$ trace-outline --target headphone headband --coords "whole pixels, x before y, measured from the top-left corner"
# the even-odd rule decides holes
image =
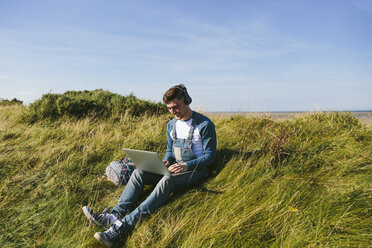
[[[176,86],[174,87],[183,91],[185,95],[184,98],[184,103],[187,105],[191,104],[192,100],[192,99],[189,95],[186,88],[184,89],[179,86]]]

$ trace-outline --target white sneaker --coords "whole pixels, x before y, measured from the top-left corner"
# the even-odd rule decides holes
[[[109,229],[103,232],[99,232],[95,233],[94,237],[102,244],[107,247],[112,247],[117,244],[120,240],[124,236],[127,234],[125,230],[125,225],[120,221],[115,221],[117,222],[113,223]]]

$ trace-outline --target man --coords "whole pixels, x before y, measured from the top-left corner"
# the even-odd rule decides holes
[[[106,231],[95,233],[94,237],[101,243],[107,247],[111,247],[117,243],[121,237],[126,235],[133,230],[136,224],[141,218],[145,218],[153,213],[160,207],[165,204],[170,194],[186,190],[199,184],[209,176],[209,166],[214,162],[216,155],[216,135],[214,125],[210,119],[203,115],[192,110],[189,106],[192,100],[188,94],[185,86],[181,84],[171,88],[164,94],[163,99],[169,110],[176,117],[167,124],[167,150],[163,161],[171,173],[191,172],[176,176],[164,176],[146,172],[136,169],[131,176],[117,204],[110,214],[107,207],[101,214],[94,213],[88,206],[83,207],[84,213],[91,223],[108,228]],[[156,185],[154,189],[145,201],[132,211],[134,206],[146,184]]]

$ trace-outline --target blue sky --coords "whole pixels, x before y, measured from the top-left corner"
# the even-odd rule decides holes
[[[131,93],[142,99],[160,101],[164,92],[171,86],[181,82],[185,84],[193,100],[191,108],[206,111],[280,111],[363,110],[372,109],[372,0],[254,0],[237,1],[209,0],[154,0],[150,1],[100,0],[0,0],[0,98],[10,99],[16,97],[28,104],[38,99],[45,93],[62,93],[68,90],[90,90],[100,88],[124,95]]]

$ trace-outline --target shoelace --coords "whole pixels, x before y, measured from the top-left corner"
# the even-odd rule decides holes
[[[100,222],[101,222],[105,225],[108,224],[104,222],[108,222],[110,221],[109,218],[106,218],[107,214],[110,214],[110,208],[108,207],[106,207],[102,212],[101,214],[95,214],[95,218]],[[104,221],[105,220],[107,221]]]

